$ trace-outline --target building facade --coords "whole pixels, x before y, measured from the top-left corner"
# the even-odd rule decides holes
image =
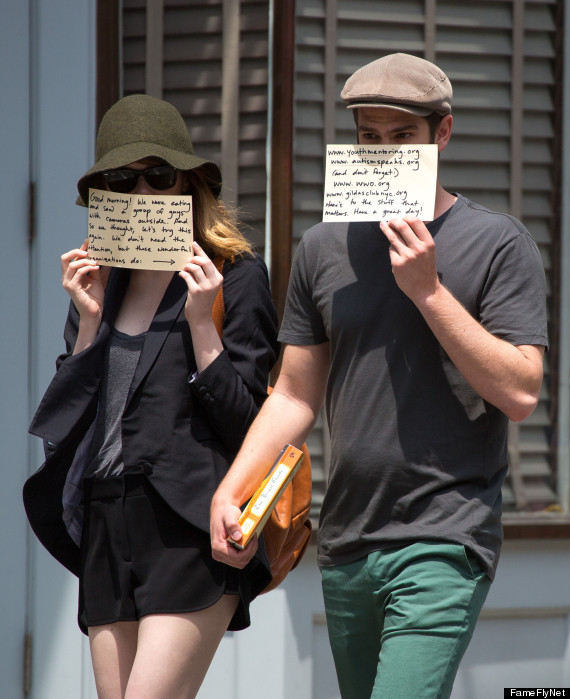
[[[569,515],[570,365],[570,215],[567,201],[570,160],[563,147],[570,132],[568,49],[570,4],[562,0],[483,0],[476,4],[455,0],[121,0],[29,0],[5,5],[0,27],[3,172],[1,193],[5,225],[1,305],[6,330],[2,336],[2,437],[8,446],[1,500],[0,556],[4,564],[1,622],[0,695],[9,699],[90,699],[95,697],[87,642],[76,625],[77,581],[49,557],[29,532],[21,503],[22,481],[42,462],[41,445],[25,434],[28,422],[53,373],[54,361],[60,350],[67,299],[59,283],[59,255],[83,239],[86,229],[85,211],[74,205],[76,180],[92,162],[97,120],[117,97],[141,91],[171,100],[185,116],[198,152],[222,164],[225,198],[238,207],[252,239],[269,261],[275,302],[282,308],[291,256],[304,230],[321,219],[325,144],[354,142],[353,119],[338,97],[346,77],[362,64],[392,51],[405,51],[436,61],[448,74],[454,86],[454,136],[441,161],[441,184],[492,208],[514,214],[524,221],[539,245],[547,276],[551,344],[540,405],[527,421],[511,428],[509,479],[504,489],[506,539],[499,571],[454,687],[453,699],[495,696],[506,686],[570,686],[570,519]],[[299,567],[280,588],[254,602],[250,630],[226,635],[199,696],[234,699],[335,699],[339,697],[327,637],[313,546]],[[314,518],[316,522],[327,475],[328,435],[322,419],[309,439],[314,469]]]

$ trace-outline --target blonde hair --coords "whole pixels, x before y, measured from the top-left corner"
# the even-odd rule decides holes
[[[252,245],[238,229],[231,213],[223,202],[215,198],[209,185],[206,172],[198,168],[184,173],[189,191],[193,198],[193,210],[194,236],[210,256],[215,257],[220,256],[233,262],[236,256],[253,255]]]

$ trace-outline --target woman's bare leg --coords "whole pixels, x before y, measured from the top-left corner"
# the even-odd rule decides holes
[[[126,699],[193,699],[196,695],[221,640],[237,607],[239,599],[236,595],[223,595],[219,601],[207,609],[196,612],[181,614],[160,614],[147,616],[140,620],[136,655],[125,694]]]
[[[89,627],[89,637],[91,654],[96,686],[99,699],[122,699],[125,693],[137,651],[137,642],[139,621],[132,622],[119,622],[113,624]]]

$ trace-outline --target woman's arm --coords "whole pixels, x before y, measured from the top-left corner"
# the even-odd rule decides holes
[[[246,256],[224,266],[223,286],[225,310],[223,337],[221,342],[212,319],[212,306],[222,278],[214,265],[197,245],[194,267],[187,266],[181,274],[189,286],[188,298],[185,310],[190,327],[198,371],[191,383],[194,396],[210,426],[229,451],[236,452],[266,395],[269,373],[277,358],[279,346],[277,342],[277,315],[271,299],[267,271],[261,257]]]
[[[188,287],[188,293],[185,308],[185,315],[191,331],[194,352],[198,373],[203,371],[223,352],[223,346],[212,319],[212,307],[217,294],[222,284],[223,278],[211,260],[195,240],[193,244],[194,255],[186,264],[179,274],[185,280]]]

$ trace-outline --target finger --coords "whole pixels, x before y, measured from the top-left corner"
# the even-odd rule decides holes
[[[213,548],[212,551],[212,558],[217,561],[236,568],[241,569],[245,568],[251,560],[255,554],[255,550],[251,549],[249,545],[246,549],[239,551],[229,544],[226,544],[226,548],[222,550]]]
[[[61,260],[62,264],[68,264],[74,260],[78,258],[83,258],[87,256],[86,250],[80,248],[74,249],[65,253],[61,255]]]
[[[73,260],[63,268],[62,275],[62,279],[64,283],[68,283],[72,282],[74,278],[78,276],[81,278],[98,266],[95,261],[85,258],[79,258]]]
[[[239,508],[236,508],[237,512],[225,513],[219,518],[211,518],[211,533],[212,555],[215,560],[240,568],[244,567],[250,559],[249,551],[236,549],[228,540],[228,529],[232,530],[234,537],[237,533],[241,540],[241,531],[237,521]]]
[[[421,228],[426,228],[420,220],[416,218],[410,221],[404,219],[396,218],[387,222],[388,232],[384,230],[388,239],[393,244],[400,240],[402,247],[400,251],[405,247],[412,249],[418,249],[422,248],[423,244],[432,240],[430,235],[427,229],[419,236],[417,232]],[[390,230],[392,233],[393,237],[389,237]],[[414,228],[409,224],[413,222]]]
[[[98,282],[102,282],[101,275],[101,268],[99,265],[95,265],[89,269],[84,274],[89,277],[90,280]]]
[[[86,257],[84,258],[80,258],[78,257],[70,262],[69,266],[68,266],[71,271],[77,271],[86,267],[92,267],[97,266],[98,263],[94,260]]]
[[[380,224],[380,228],[387,240],[391,244],[392,249],[398,252],[403,252],[404,248],[408,246],[398,233],[389,222],[383,221]]]
[[[404,216],[402,220],[405,222],[418,238],[424,242],[428,242],[433,239],[428,229],[423,221],[419,217],[415,216]]]
[[[205,277],[214,282],[216,271],[215,267],[208,257],[194,256],[185,264],[185,269],[197,275],[197,279],[203,278]]]
[[[207,272],[208,276],[214,275],[219,273],[211,258],[207,255],[198,243],[195,240],[192,245],[195,254],[194,259],[198,261],[202,265]]]
[[[205,272],[204,268],[207,263],[207,258],[201,258],[197,256],[194,256],[185,262],[183,269],[189,272],[192,271],[196,272],[198,271]]]
[[[208,259],[210,259],[206,254],[197,241],[193,241],[192,246],[192,247],[195,252],[195,254],[197,254]]]
[[[235,525],[230,525],[226,526],[227,538],[229,538],[239,544],[243,538],[243,534],[239,525],[239,524],[235,523]]]
[[[211,534],[213,540],[225,541],[230,535],[235,542],[241,540],[242,536],[241,528],[239,524],[239,518],[241,515],[241,509],[234,505],[229,505],[224,508],[220,508],[217,515],[212,514],[211,521]]]
[[[414,232],[410,227],[408,223],[403,219],[399,218],[395,218],[388,221],[388,226],[406,243],[412,243],[417,237]]]
[[[222,279],[221,277],[217,278],[217,271],[213,265],[208,262],[210,269],[205,265],[195,263],[194,258],[186,264],[183,270],[191,276],[199,289],[204,291],[215,290],[220,286]]]
[[[183,278],[187,285],[189,293],[194,293],[200,288],[192,274],[185,270],[181,270],[178,275]]]
[[[258,540],[255,535],[244,550],[237,549],[226,540],[220,545],[212,546],[212,557],[216,560],[230,565],[234,567],[242,569],[248,564],[255,554],[258,548]]]
[[[81,283],[84,279],[98,280],[95,274],[99,269],[99,265],[89,264],[77,268],[71,280],[76,280]],[[91,273],[93,273],[93,277],[90,277]]]

